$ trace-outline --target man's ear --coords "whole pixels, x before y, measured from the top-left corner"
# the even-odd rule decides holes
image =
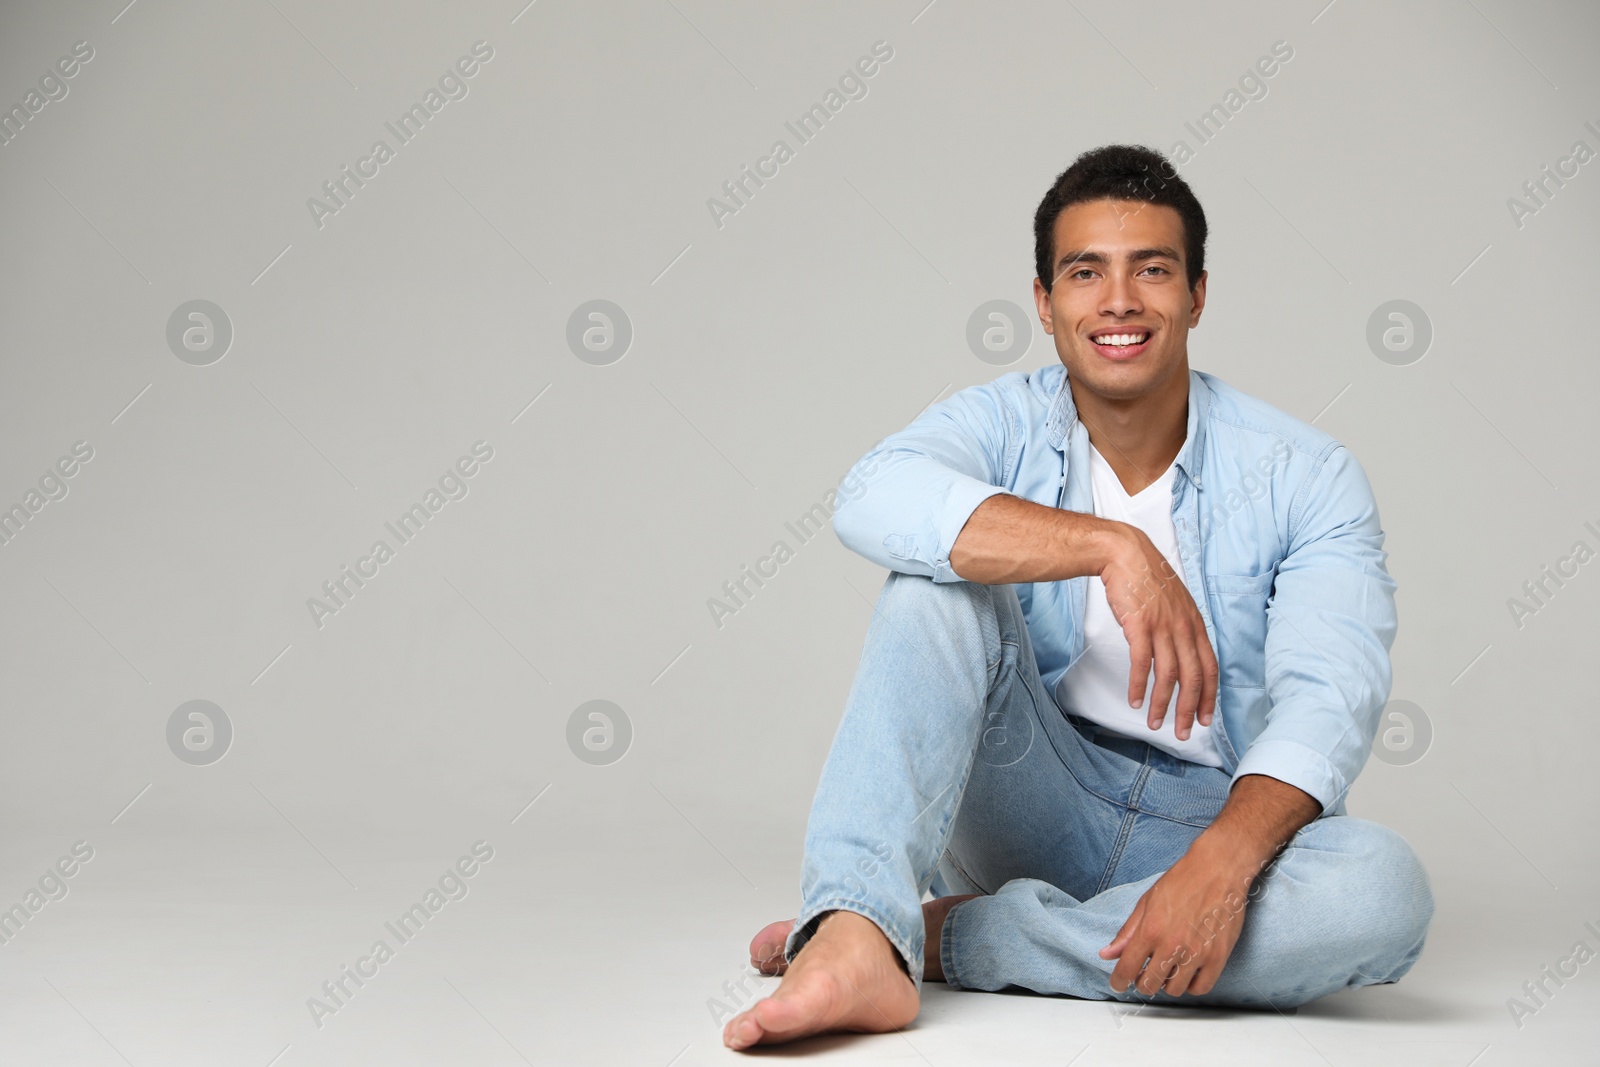
[[[1046,334],[1053,334],[1053,327],[1052,310],[1050,304],[1050,293],[1044,289],[1042,281],[1036,277],[1033,284],[1034,295],[1041,324]]]
[[[1202,271],[1191,293],[1192,301],[1190,328],[1198,326],[1205,303],[1208,272]]]

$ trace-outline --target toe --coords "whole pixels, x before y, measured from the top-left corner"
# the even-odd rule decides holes
[[[770,974],[783,972],[787,962],[783,958],[783,951],[793,925],[794,919],[772,923],[765,927],[755,936],[750,945],[751,964],[763,973]]]
[[[730,1020],[724,1033],[724,1046],[737,1050],[756,1044],[762,1036],[761,1026],[749,1010]]]

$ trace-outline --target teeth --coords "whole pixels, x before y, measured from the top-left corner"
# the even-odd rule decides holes
[[[1095,339],[1097,343],[1110,346],[1126,346],[1142,343],[1148,338],[1148,334],[1141,333],[1137,334],[1121,334],[1101,336]]]

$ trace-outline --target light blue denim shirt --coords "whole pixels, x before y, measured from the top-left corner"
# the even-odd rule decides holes
[[[1379,513],[1369,481],[1355,457],[1334,438],[1205,372],[1190,369],[1186,440],[1176,458],[1172,512],[1187,587],[1205,622],[1220,672],[1213,736],[1229,775],[1263,774],[1296,786],[1321,802],[1324,814],[1345,814],[1345,795],[1367,759],[1393,677],[1389,653],[1397,628],[1394,579],[1387,573]],[[1047,506],[1093,514],[1088,433],[1079,418],[1060,362],[961,390],[924,411],[908,427],[881,440],[848,471],[839,486],[833,526],[843,545],[886,568],[949,583],[961,580],[948,563],[952,545],[977,504],[1002,491]],[[1087,575],[1067,580],[1016,584],[1041,678],[1050,691],[1083,652]]]

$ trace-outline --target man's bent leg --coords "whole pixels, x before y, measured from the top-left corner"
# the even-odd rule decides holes
[[[922,984],[925,933],[921,898],[936,871],[978,750],[985,744],[1004,744],[1008,725],[1031,737],[1032,694],[1007,683],[1015,672],[1002,670],[1016,655],[1002,647],[1001,633],[1026,633],[1014,588],[963,582],[937,583],[926,577],[891,572],[881,591],[844,713],[819,781],[808,823],[801,883],[803,905],[783,950],[790,961],[813,935],[817,921],[830,910],[854,911],[877,924],[902,959],[919,993]]]
[[[1420,956],[1434,906],[1427,875],[1411,847],[1398,833],[1368,820],[1329,815],[1306,825],[1254,885],[1246,903],[1242,933],[1215,986],[1207,994],[1145,998],[1131,987],[1120,996],[1110,989],[1109,976],[1117,961],[1098,957],[1158,875],[1119,885],[1081,901],[1044,881],[1021,878],[1006,883],[997,893],[958,904],[945,919],[942,961],[947,981],[953,988],[991,990],[1015,987],[1087,998],[1177,1004],[1214,1004],[1283,1008],[1301,1004],[1344,988],[1398,981]],[[1195,939],[1207,936],[1203,924]]]

